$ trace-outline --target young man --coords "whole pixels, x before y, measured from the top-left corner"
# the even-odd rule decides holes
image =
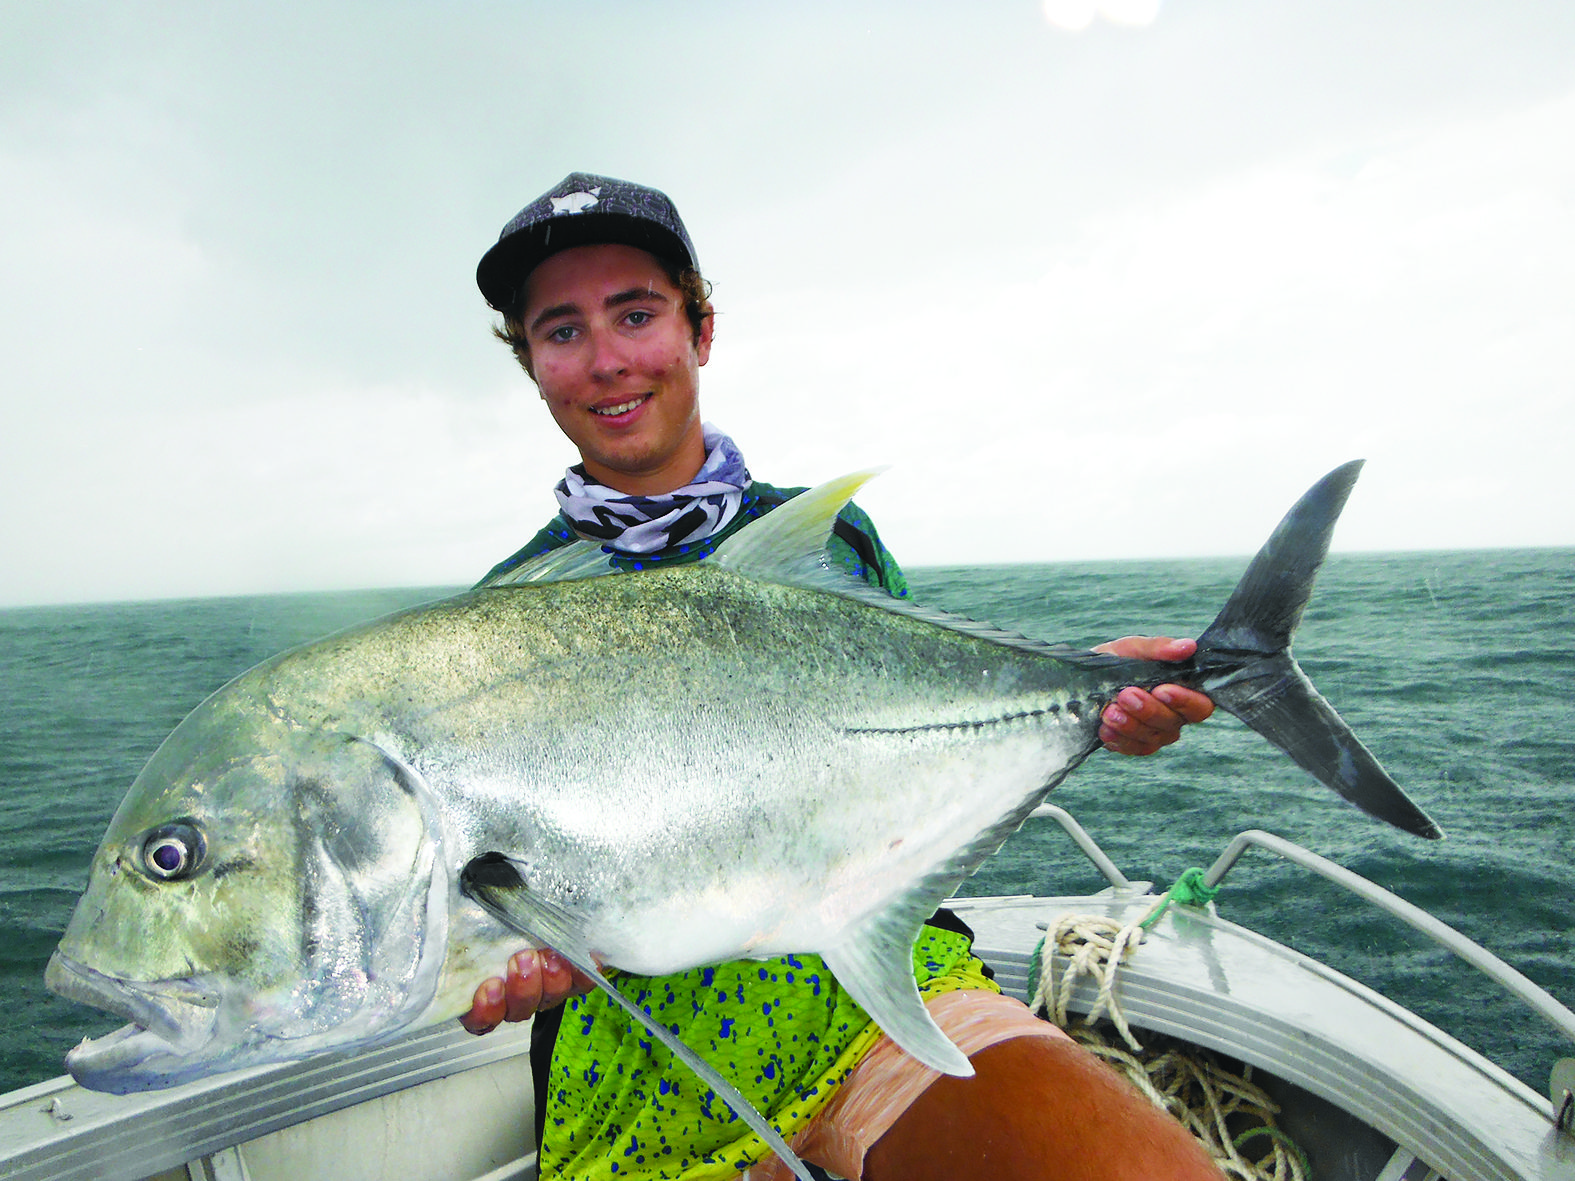
[[[719,965],[658,980],[619,975],[617,982],[729,1075],[808,1160],[849,1178],[1218,1177],[1189,1136],[1063,1035],[998,993],[970,952],[967,931],[942,912],[923,931],[915,959],[916,977],[936,1020],[965,1047],[978,1073],[971,1079],[938,1078],[893,1047],[812,955]],[[753,481],[735,444],[699,417],[698,376],[712,349],[715,322],[689,237],[670,200],[653,190],[600,176],[574,173],[511,220],[477,269],[478,285],[505,322],[501,331],[581,460],[556,488],[562,512],[489,578],[582,536],[601,541],[615,563],[632,568],[700,560],[727,536],[798,492]],[[463,1025],[477,1033],[541,1013],[532,1037],[543,1176],[726,1177],[755,1160],[752,1178],[775,1174],[773,1158],[677,1067],[667,1071],[645,1035],[550,952],[523,951],[511,959],[506,976],[480,985]],[[1148,692],[1128,688],[1106,712],[1100,737],[1112,751],[1151,754],[1213,710],[1208,698],[1173,685]],[[901,597],[907,584],[867,517],[850,505],[837,522],[829,546],[852,573]],[[1124,654],[1178,660],[1192,653],[1192,642],[1130,637],[1106,647]]]

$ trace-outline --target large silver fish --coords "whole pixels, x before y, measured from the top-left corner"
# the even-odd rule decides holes
[[[816,488],[745,528],[702,564],[607,577],[599,550],[560,552],[512,580],[379,620],[272,658],[220,689],[178,726],[132,785],[93,861],[90,884],[48,969],[50,988],[129,1019],[127,1028],[74,1049],[67,1066],[85,1087],[122,1092],[168,1085],[219,1071],[377,1042],[463,1013],[477,984],[528,938],[577,962],[657,975],[740,957],[816,951],[882,1028],[916,1057],[948,1073],[969,1073],[967,1061],[929,1019],[911,977],[910,947],[922,922],[1098,744],[1099,711],[1126,684],[1199,686],[1360,808],[1421,836],[1439,835],[1304,679],[1287,648],[1359,464],[1346,465],[1316,485],[1281,524],[1188,664],[1152,664],[1044,645],[895,601],[827,569],[822,550],[832,520],[861,478]]]

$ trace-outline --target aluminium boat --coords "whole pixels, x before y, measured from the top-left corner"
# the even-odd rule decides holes
[[[1273,1129],[1251,1126],[1234,1137],[1244,1158],[1276,1145],[1289,1170],[1257,1174],[1344,1181],[1575,1181],[1575,1057],[1551,1062],[1549,1093],[1540,1094],[1480,1054],[1379,993],[1312,958],[1220,917],[1212,903],[1184,904],[1126,877],[1063,808],[1044,804],[1034,816],[1058,822],[1110,884],[1091,896],[958,897],[948,904],[976,931],[975,947],[1005,991],[1024,1000],[1063,996],[1068,1014],[1113,1013],[1138,1043],[1201,1056],[1209,1070],[1241,1080],[1273,1110]],[[348,1181],[417,1177],[430,1181],[528,1181],[536,1176],[527,1027],[508,1027],[481,1039],[466,1035],[454,1023],[369,1051],[237,1072],[157,1092],[120,1097],[86,1091],[64,1077],[14,1091],[0,1101],[0,1178],[22,1181],[297,1181],[306,1176]],[[1453,951],[1500,986],[1507,1020],[1542,1019],[1575,1043],[1575,1013],[1475,943],[1375,884],[1289,841],[1251,830],[1236,837],[1202,879],[1215,888],[1248,848],[1274,853],[1351,891],[1352,907],[1375,906]],[[1081,977],[1055,943],[1044,956],[1041,940],[1069,914],[1123,933],[1113,964]],[[1242,1118],[1215,1108],[1215,1122]],[[1136,1059],[1118,1045],[1109,1056]]]

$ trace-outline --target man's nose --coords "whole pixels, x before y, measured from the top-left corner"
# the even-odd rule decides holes
[[[604,331],[592,331],[591,371],[598,377],[609,377],[616,376],[626,371],[628,366],[622,343],[616,333]]]

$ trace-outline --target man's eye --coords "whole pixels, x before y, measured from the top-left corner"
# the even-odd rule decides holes
[[[548,333],[548,340],[559,343],[566,343],[572,340],[576,334],[576,330],[571,326],[564,325],[554,329]]]
[[[655,318],[652,312],[641,310],[635,310],[628,313],[626,317],[626,322],[633,326],[641,326]]]

